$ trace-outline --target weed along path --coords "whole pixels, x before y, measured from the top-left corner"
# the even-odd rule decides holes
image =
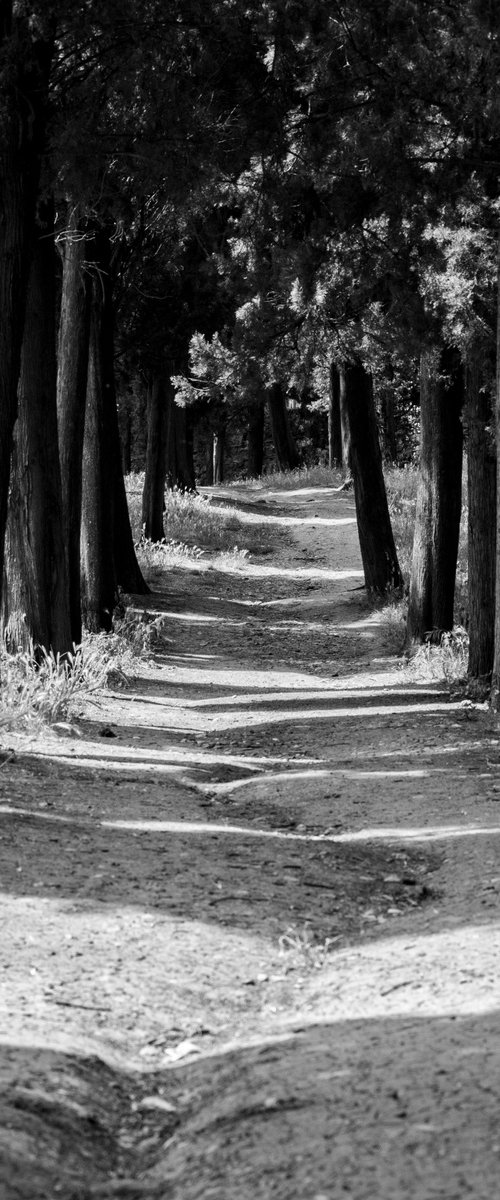
[[[0,1177],[5,1200],[88,1200],[92,1197],[147,1197],[177,1200],[427,1200],[490,1199],[498,1193],[500,1072],[500,732],[487,712],[451,697],[443,684],[418,682],[403,673],[387,613],[373,613],[364,594],[352,496],[329,489],[272,492],[242,487],[206,493],[241,544],[255,535],[262,552],[186,558],[154,581],[155,593],[135,605],[133,628],[144,651],[111,675],[108,689],[82,705],[69,724],[35,736],[6,735],[0,772],[1,948],[1,1088]]]

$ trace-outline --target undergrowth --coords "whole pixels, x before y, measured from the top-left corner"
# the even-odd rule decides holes
[[[63,658],[43,649],[36,654],[33,646],[23,653],[12,654],[3,647],[0,652],[0,673],[1,687],[0,710],[0,729],[35,731],[38,727],[67,719],[74,701],[105,686],[112,651],[106,640],[106,635],[86,635],[84,642]]]
[[[278,471],[267,473],[256,479],[235,480],[228,484],[228,488],[244,485],[248,489],[253,491],[272,490],[287,490],[314,487],[339,487],[342,482],[342,472],[336,468],[332,468],[322,465],[300,467],[288,472]]]
[[[203,495],[174,489],[165,492],[164,539],[158,545],[162,546],[161,561],[168,565],[175,561],[200,558],[202,553],[210,555],[237,551],[258,554],[266,545],[265,535],[262,530],[247,526],[240,518],[236,506],[216,504]],[[141,563],[147,571],[149,562],[154,555],[149,542],[143,537],[142,512],[142,493],[144,478],[141,474],[127,476],[126,483],[133,537],[137,547]],[[156,569],[159,563],[155,561],[153,565]]]

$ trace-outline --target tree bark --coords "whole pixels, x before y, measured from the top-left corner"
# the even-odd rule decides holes
[[[105,230],[97,230],[94,235],[90,249],[92,262],[90,336],[83,457],[81,554],[82,608],[87,628],[94,632],[110,629],[119,586],[130,592],[145,593],[149,590],[143,579],[137,561],[133,544],[121,466],[114,372],[114,316],[110,242]]]
[[[69,216],[67,233],[60,242],[63,264],[61,306],[59,329],[57,397],[59,450],[61,469],[64,523],[68,570],[72,636],[75,644],[80,644],[82,633],[80,558],[80,547],[82,504],[82,471],[90,328],[91,288],[90,274],[85,269],[86,244],[83,220],[78,207],[74,206]]]
[[[114,569],[113,546],[113,492],[110,465],[112,451],[107,400],[107,392],[110,386],[110,289],[109,266],[105,270],[99,245],[102,236],[96,235],[94,239],[94,260],[102,269],[92,272],[90,334],[83,455],[81,552],[82,612],[85,625],[92,632],[112,630],[112,616],[117,598],[117,582]]]
[[[395,463],[397,456],[394,392],[391,386],[392,376],[392,371],[390,371],[388,381],[382,392],[380,406],[382,429],[383,455],[384,459],[389,463]]]
[[[494,439],[491,429],[493,418],[490,384],[491,380],[484,369],[484,363],[488,361],[488,350],[482,346],[477,346],[469,353],[466,371],[466,390],[465,421],[467,448],[468,482],[468,565],[469,587],[469,650],[468,673],[471,678],[480,679],[490,676],[493,668],[495,618],[496,520],[496,467]]]
[[[213,456],[213,482],[215,485],[224,483],[224,458],[226,434],[226,425],[225,421],[222,417],[218,423],[216,428],[213,432],[212,452]]]
[[[0,590],[2,585],[5,537],[8,503],[12,436],[17,413],[17,393],[29,271],[35,236],[35,219],[41,160],[44,146],[48,83],[54,40],[54,30],[49,16],[43,32],[38,28],[35,41],[25,12],[15,13],[12,0],[4,0],[0,14],[0,56],[4,61],[0,92]]]
[[[463,377],[459,362],[451,351],[426,350],[422,352],[420,373],[421,417],[421,462],[411,574],[407,634],[407,642],[422,641],[429,635],[438,641],[442,633],[453,629],[455,579],[460,525],[463,434],[461,420],[463,401]]]
[[[258,478],[262,475],[264,459],[264,435],[265,415],[263,402],[257,402],[249,408],[247,434],[247,474],[249,478]]]
[[[267,395],[272,437],[279,468],[282,471],[292,471],[301,465],[299,456],[290,427],[284,391],[280,383],[275,383],[268,390]]]
[[[149,594],[150,589],[143,577],[136,555],[132,532],[123,471],[116,399],[114,384],[114,373],[112,373],[110,387],[107,392],[109,411],[110,446],[111,450],[110,468],[113,482],[112,505],[113,526],[112,531],[114,567],[117,585],[126,593],[134,595]]]
[[[166,456],[167,452],[168,408],[166,390],[164,381],[160,376],[156,376],[148,387],[147,406],[147,426],[148,430],[142,510],[142,519],[145,537],[159,543],[164,538],[164,525],[163,520],[165,483],[167,467]]]
[[[497,257],[497,308],[495,406],[496,450],[496,485],[497,489],[496,520],[496,545],[500,548],[500,235],[499,233]],[[496,554],[495,588],[495,620],[494,653],[491,694],[491,700],[492,706],[496,711],[500,711],[500,555]]]
[[[167,392],[168,417],[167,436],[167,485],[169,489],[177,488],[182,491],[196,491],[192,441],[188,424],[188,414],[187,409],[175,403],[173,389],[169,384]]]
[[[333,361],[330,365],[329,380],[328,419],[328,464],[330,468],[343,466],[343,447],[341,417],[340,394],[341,388],[345,383],[344,376]]]
[[[345,398],[351,441],[351,460],[360,547],[367,591],[383,596],[389,588],[401,589],[403,583],[395,546],[388,508],[377,423],[371,380],[361,363],[345,366]]]
[[[41,214],[28,286],[19,386],[19,395],[6,545],[7,605],[6,632],[10,649],[27,649],[29,645],[64,655],[72,648],[68,582],[64,540],[61,481],[57,443],[55,326],[55,249],[53,233],[53,205],[46,201]]]

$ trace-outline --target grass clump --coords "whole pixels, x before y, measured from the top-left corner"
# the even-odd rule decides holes
[[[88,636],[82,644],[63,657],[42,649],[36,652],[32,644],[27,651],[13,654],[8,652],[4,646],[0,653],[0,728],[5,730],[34,732],[43,725],[52,724],[68,717],[75,701],[105,686],[111,653],[104,646],[105,635]]]
[[[444,681],[451,685],[455,685],[467,678],[469,637],[465,628],[458,626],[452,631],[443,633],[435,645],[432,632],[425,643],[419,646],[411,656],[408,663],[408,669],[412,677],[420,682],[435,682]]]

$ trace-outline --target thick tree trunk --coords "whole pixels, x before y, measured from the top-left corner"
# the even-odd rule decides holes
[[[249,478],[258,478],[262,475],[264,459],[264,434],[265,414],[263,402],[257,402],[250,407],[248,415],[247,440],[247,474]]]
[[[496,523],[496,465],[494,439],[491,429],[493,417],[489,379],[483,365],[489,360],[485,347],[478,346],[469,354],[466,371],[466,404],[465,408],[468,474],[468,564],[469,586],[469,653],[468,672],[470,677],[478,679],[490,676],[493,668],[495,617]]]
[[[339,370],[336,363],[332,362],[330,366],[329,381],[328,422],[328,464],[330,468],[343,466],[343,448],[341,418],[340,395],[341,388],[345,383],[344,375]]]
[[[351,460],[360,547],[367,590],[383,596],[389,588],[401,588],[403,582],[396,551],[389,514],[382,464],[382,460],[371,379],[360,363],[346,366],[345,371],[346,394],[345,398],[351,441]]]
[[[284,391],[280,383],[275,383],[268,389],[267,396],[273,443],[280,471],[292,471],[300,465],[300,460],[290,427]]]
[[[169,384],[167,392],[168,425],[167,430],[167,485],[169,489],[177,488],[182,491],[196,491],[192,439],[190,434],[187,409],[176,404],[173,395],[173,389]]]
[[[59,450],[61,469],[65,537],[67,554],[72,636],[75,644],[80,644],[82,635],[81,606],[80,546],[82,503],[82,471],[90,328],[91,286],[90,274],[85,268],[86,245],[83,223],[79,209],[75,206],[69,216],[67,232],[60,241],[63,264],[61,306],[59,329],[57,396]]]
[[[420,382],[421,406],[421,462],[412,563],[407,631],[407,642],[420,641],[430,635],[437,641],[442,633],[453,628],[454,595],[461,509],[461,487],[463,434],[461,420],[463,401],[463,378],[459,363],[451,352],[426,350],[421,355]]]
[[[7,608],[6,634],[11,649],[26,649],[30,644],[65,655],[72,647],[68,584],[63,529],[61,484],[57,440],[55,329],[55,254],[52,204],[46,203],[38,230],[28,287],[19,387],[19,400],[6,542]]]
[[[35,219],[41,160],[44,142],[48,82],[53,46],[53,30],[48,19],[46,30],[38,29],[36,42],[32,37],[28,18],[23,12],[14,14],[12,0],[4,0],[0,13],[0,55],[3,61],[5,56],[3,83],[0,92],[0,590],[2,585],[5,535],[7,517],[12,439],[17,412],[17,393],[29,271],[35,235]]]
[[[147,425],[148,431],[146,457],[146,464],[142,508],[142,519],[145,537],[159,543],[164,538],[164,526],[163,521],[165,482],[167,467],[166,455],[167,451],[168,409],[166,390],[164,380],[157,375],[148,388],[147,411]]]

